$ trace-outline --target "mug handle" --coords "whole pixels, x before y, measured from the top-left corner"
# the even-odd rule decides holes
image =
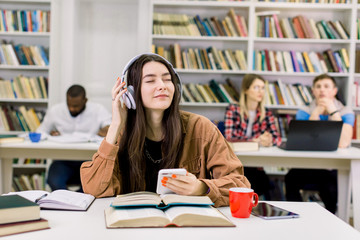
[[[257,193],[253,192],[255,193],[253,193],[254,201],[252,201],[252,207],[256,207],[258,204],[258,197]]]

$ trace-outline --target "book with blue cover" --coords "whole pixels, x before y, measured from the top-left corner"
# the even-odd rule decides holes
[[[183,205],[204,206],[208,206],[214,204],[208,196],[189,196],[173,194],[166,194],[160,195],[154,192],[140,191],[142,192],[137,192],[119,195],[115,198],[111,205],[111,206],[116,208],[133,207],[154,207],[160,209],[164,209],[176,205]]]

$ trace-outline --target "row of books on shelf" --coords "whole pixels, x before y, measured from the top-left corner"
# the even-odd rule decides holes
[[[287,137],[288,132],[289,128],[289,124],[292,119],[295,119],[294,115],[284,114],[280,114],[282,115],[274,116],[275,122],[276,127],[282,139],[286,139]],[[358,115],[355,115],[355,120],[353,130],[353,134],[352,139],[355,140],[360,140],[360,114],[356,114]]]
[[[13,192],[19,191],[34,190],[45,190],[45,171],[40,172],[42,173],[36,173],[29,175],[22,174],[18,176],[14,176],[13,179],[13,185],[12,183]]]
[[[340,48],[342,49],[336,50],[328,49],[321,53],[321,52],[310,51],[310,52],[291,51],[287,51],[259,50],[254,50],[254,59],[253,70],[263,71],[284,72],[313,72],[320,73],[333,72],[348,73],[350,65],[349,55],[345,48]]]
[[[36,111],[32,107],[27,109],[24,105],[20,106],[16,109],[14,107],[7,105],[2,105],[0,108],[0,131],[30,131],[34,132],[39,126],[45,114],[44,112],[40,111]]]
[[[287,138],[288,133],[289,129],[289,124],[291,120],[295,119],[295,117],[294,115],[286,114],[281,114],[279,115],[275,115],[274,118],[275,125],[278,132],[283,140]],[[355,140],[360,140],[360,114],[359,114],[355,116],[355,121],[353,129],[353,135],[352,139]]]
[[[296,106],[300,106],[309,105],[313,101],[313,97],[311,93],[311,86],[306,86],[300,83],[292,84],[286,84],[279,80],[272,82],[265,81],[265,105],[275,105]]]
[[[36,10],[22,10],[0,9],[0,32],[50,32],[50,20],[51,16],[50,11]]]
[[[286,18],[278,19],[276,12],[258,12],[262,16],[257,16],[256,21],[257,19],[256,27],[257,25],[257,37],[276,38],[300,38],[323,39],[349,39],[350,37],[349,33],[341,21],[338,20],[334,21],[328,20],[330,21],[321,20],[316,22],[312,19],[307,19],[304,15],[299,15],[292,18]]]
[[[248,37],[248,32],[247,25],[244,17],[236,14],[233,8],[231,8],[226,16],[220,19],[216,16],[202,18],[200,15],[192,16],[184,14],[159,13],[155,12],[153,15],[153,34],[162,35],[173,35],[196,36],[216,36],[239,37]]]
[[[27,77],[20,75],[9,80],[0,80],[0,98],[9,99],[47,99],[48,97],[47,89],[48,83],[48,78],[44,76],[32,77]]]
[[[245,52],[242,50],[231,50],[233,49],[219,50],[213,46],[206,48],[194,48],[182,49],[178,43],[174,43],[169,46],[169,49],[165,49],[165,47],[152,45],[152,52],[160,55],[167,59],[178,69],[191,69],[224,70],[247,70],[247,64],[245,56]]]
[[[46,165],[47,160],[46,159],[34,158],[14,158],[13,161],[13,166],[34,165],[32,166],[39,165],[37,166],[42,166]]]
[[[227,78],[224,83],[219,83],[213,79],[209,81],[209,83],[202,84],[194,83],[189,83],[183,84],[183,89],[182,102],[199,103],[239,103],[239,92],[236,88],[231,80]],[[292,84],[284,84],[280,79],[273,82],[265,81],[265,104],[270,106],[271,105],[300,106],[309,105],[313,101],[313,97],[311,93],[311,86],[306,86],[300,83]]]
[[[194,102],[211,103],[237,103],[239,100],[239,94],[235,87],[230,79],[225,79],[226,83],[219,83],[212,79],[208,84],[199,84],[191,83],[183,84],[182,102],[189,102],[196,103]]]
[[[22,44],[15,45],[11,43],[7,43],[5,42],[0,45],[0,65],[11,65],[15,66],[24,65],[49,66],[49,50],[43,46],[37,45],[26,46]]]
[[[277,130],[280,135],[282,139],[286,139],[288,134],[290,120],[294,119],[294,117],[293,115],[285,114],[280,114],[282,115],[274,116],[275,123]]]

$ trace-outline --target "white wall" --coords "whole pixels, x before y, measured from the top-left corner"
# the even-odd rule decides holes
[[[132,57],[140,53],[148,50],[148,37],[147,28],[149,30],[147,0],[63,0],[59,0],[56,11],[59,16],[59,23],[56,27],[57,34],[53,34],[60,40],[58,46],[54,51],[56,56],[54,62],[58,62],[56,66],[52,66],[54,75],[51,80],[55,83],[50,86],[51,90],[51,105],[61,101],[65,101],[65,93],[68,87],[73,84],[82,84],[86,89],[89,100],[101,103],[110,111],[111,109],[111,98],[110,91],[118,76],[120,76],[124,66]]]

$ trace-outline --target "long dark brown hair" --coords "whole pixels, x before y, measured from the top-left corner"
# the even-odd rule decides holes
[[[144,107],[141,96],[141,90],[142,70],[144,65],[149,62],[153,61],[161,63],[165,65],[169,71],[175,88],[173,99],[169,108],[165,110],[162,122],[162,127],[164,135],[161,146],[162,152],[162,164],[159,168],[171,168],[178,167],[181,149],[182,149],[182,129],[179,109],[180,95],[181,93],[179,87],[180,81],[171,65],[160,56],[149,54],[142,54],[129,68],[127,78],[128,85],[133,85],[135,94],[136,110],[129,109],[127,116],[125,128],[120,139],[118,157],[120,171],[122,178],[122,184],[121,188],[123,193],[145,190],[145,172],[146,164],[144,152],[144,147],[147,125],[147,121]]]

